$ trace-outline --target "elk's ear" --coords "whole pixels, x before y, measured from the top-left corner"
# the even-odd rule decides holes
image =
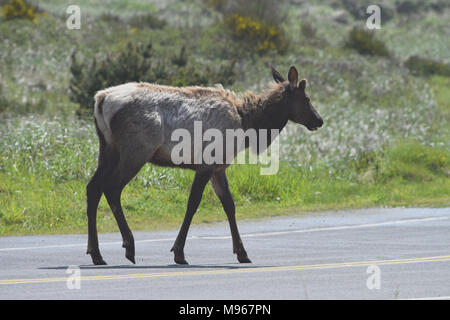
[[[298,74],[297,69],[293,66],[289,69],[288,78],[291,88],[295,88],[297,87],[298,79]]]
[[[304,91],[306,87],[307,82],[306,79],[302,79],[299,84],[299,88]]]
[[[284,79],[278,71],[271,65],[270,65],[272,73],[274,80],[278,83],[286,81]]]

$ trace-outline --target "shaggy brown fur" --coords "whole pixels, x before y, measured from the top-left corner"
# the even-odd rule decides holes
[[[246,130],[251,128],[256,130],[261,129],[278,129],[281,131],[288,121],[288,114],[286,106],[287,97],[286,84],[279,83],[264,91],[259,96],[251,92],[246,93],[238,105],[236,106],[239,114],[242,120],[242,127]]]

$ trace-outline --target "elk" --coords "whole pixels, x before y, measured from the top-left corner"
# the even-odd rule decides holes
[[[185,241],[193,217],[200,203],[205,186],[210,181],[215,192],[220,200],[228,220],[232,237],[233,251],[240,263],[251,263],[240,236],[235,217],[235,205],[229,187],[226,175],[228,163],[214,164],[205,164],[183,163],[175,166],[171,158],[171,153],[174,143],[171,139],[171,132],[178,128],[192,129],[194,121],[201,121],[205,128],[214,128],[224,131],[228,129],[283,129],[289,120],[303,125],[312,132],[323,125],[323,120],[311,104],[309,96],[305,93],[306,79],[298,80],[298,73],[295,67],[290,68],[287,81],[271,65],[271,69],[275,84],[258,95],[248,92],[240,98],[231,91],[218,87],[207,88],[199,87],[173,87],[147,83],[128,83],[99,91],[95,96],[95,126],[99,141],[98,167],[87,186],[88,251],[95,265],[107,264],[100,254],[96,222],[97,210],[100,198],[104,194],[117,222],[123,241],[126,258],[135,264],[135,247],[134,238],[125,218],[121,204],[121,194],[123,189],[138,173],[147,162],[162,166],[180,167],[194,170],[195,174],[189,195],[185,217],[172,249],[175,264],[187,264],[184,254]]]

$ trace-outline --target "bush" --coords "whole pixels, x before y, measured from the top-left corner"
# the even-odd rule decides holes
[[[36,23],[38,13],[37,8],[29,4],[24,0],[10,0],[10,2],[2,6],[2,13],[6,20],[17,19],[28,19]]]
[[[409,0],[405,1],[399,1],[396,5],[396,10],[401,14],[410,14],[418,12],[423,10],[425,6],[424,5],[421,1],[412,0]]]
[[[186,50],[186,46],[183,46],[181,49],[179,54],[172,57],[171,60],[172,63],[179,67],[182,67],[186,66],[188,57],[187,56]]]
[[[368,30],[361,29],[354,27],[349,34],[348,39],[345,45],[346,47],[351,48],[357,50],[360,54],[378,56],[390,56],[389,52],[385,46],[384,43],[379,40],[375,39],[374,33]]]
[[[252,1],[244,0],[228,0],[227,3],[226,15],[230,16],[234,14],[238,14],[242,16],[247,16],[252,18],[255,20],[263,21],[267,24],[279,28],[284,21],[286,17],[285,12],[281,6],[281,1],[265,0]]]
[[[441,75],[450,77],[450,64],[446,64],[446,63],[429,59],[422,58],[418,56],[410,56],[405,63],[405,66],[409,69],[412,74],[419,75]]]
[[[174,86],[207,85],[218,83],[225,85],[230,85],[235,81],[234,62],[213,68],[207,66],[202,73],[189,64],[188,54],[185,47],[181,48],[179,55],[168,59],[153,60],[152,43],[135,45],[130,42],[125,50],[116,54],[107,53],[103,59],[94,58],[91,62],[78,61],[75,51],[72,55],[71,60],[70,99],[79,105],[78,115],[91,114],[94,106],[93,97],[98,90],[128,82],[152,82]]]
[[[227,0],[204,0],[204,3],[208,6],[220,12],[223,12],[227,7],[229,1]]]
[[[160,19],[153,14],[149,13],[145,14],[142,14],[133,16],[130,18],[128,23],[133,27],[144,28],[156,29],[160,29],[164,28],[167,24],[165,20]]]
[[[418,0],[401,0],[396,3],[396,9],[399,14],[408,15],[418,14],[432,10],[439,12],[441,12],[450,7],[448,0],[430,0],[426,1]]]
[[[233,48],[233,51],[241,52],[241,48],[248,52],[256,52],[260,54],[273,50],[283,53],[286,49],[287,45],[284,32],[281,28],[281,24],[285,19],[285,15],[278,1],[268,0],[251,1],[243,0],[204,0],[205,4],[223,14],[225,30],[232,40],[238,43],[238,48]]]
[[[8,102],[6,98],[4,97],[2,84],[0,81],[0,113],[7,110],[8,106]]]
[[[127,49],[116,56],[107,53],[106,59],[98,61],[95,57],[91,63],[78,62],[76,56],[76,51],[74,51],[71,57],[71,64],[70,71],[72,75],[70,82],[70,100],[80,105],[79,115],[84,110],[89,110],[93,108],[94,104],[93,97],[97,91],[108,86],[112,86],[131,81],[145,81],[150,67],[151,44],[146,46],[142,45],[135,46],[129,42]]]
[[[304,37],[305,35],[305,38],[310,39],[316,37],[317,31],[317,30],[311,23],[307,22],[302,22],[301,25],[301,32]]]
[[[224,21],[228,31],[233,39],[233,40],[240,41],[247,48],[254,48],[259,53],[264,53],[268,51],[275,50],[282,53],[286,50],[287,46],[284,34],[281,29],[275,26],[267,24],[267,23],[261,20],[257,20],[248,16],[242,16],[238,14],[233,14],[233,15],[225,18]]]

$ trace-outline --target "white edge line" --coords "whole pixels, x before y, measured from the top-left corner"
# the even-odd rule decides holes
[[[288,230],[284,231],[268,232],[257,233],[245,234],[241,235],[242,238],[246,238],[264,236],[271,236],[282,235],[292,233],[302,233],[324,231],[330,231],[351,229],[364,228],[374,227],[386,225],[404,224],[405,223],[429,221],[441,220],[450,219],[450,217],[431,217],[429,218],[409,219],[393,221],[389,221],[376,223],[356,225],[348,225],[332,227],[327,227],[307,229]],[[230,239],[232,236],[198,236],[194,238],[201,239]]]
[[[450,217],[444,216],[438,217],[421,218],[411,219],[407,219],[367,224],[355,225],[348,225],[332,227],[328,227],[305,229],[290,230],[282,231],[244,234],[240,236],[243,238],[247,238],[265,236],[274,236],[295,233],[302,233],[326,231],[331,231],[352,229],[376,227],[380,226],[401,224],[418,222],[442,220],[450,219]],[[28,247],[6,248],[0,248],[0,252],[5,251],[10,251],[29,250],[38,249],[61,248],[83,246],[87,244],[76,243],[78,244],[53,245]],[[186,239],[214,240],[231,239],[231,236],[190,236]],[[134,243],[156,242],[173,241],[177,238],[162,238],[160,239],[154,239],[138,240]],[[115,241],[113,242],[107,242],[101,243],[101,246],[122,244],[122,242]]]
[[[439,296],[437,297],[427,297],[417,298],[401,299],[402,300],[450,300],[450,296]]]

